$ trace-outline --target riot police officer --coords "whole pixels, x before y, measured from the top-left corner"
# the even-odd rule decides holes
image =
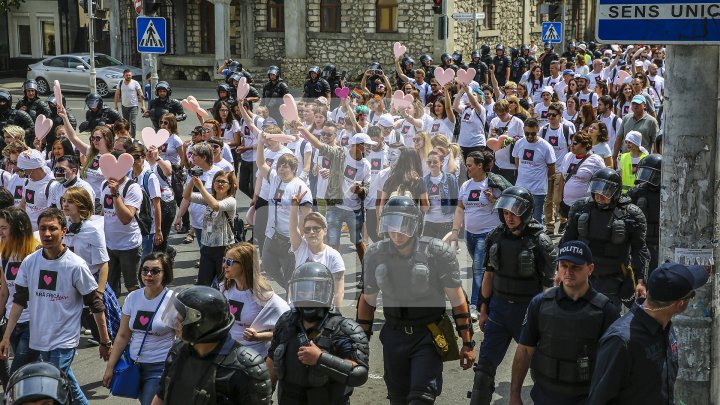
[[[155,92],[156,97],[151,100],[149,104],[148,109],[143,116],[150,118],[156,131],[159,129],[159,122],[162,116],[167,113],[175,114],[177,122],[186,120],[186,115],[181,103],[176,99],[171,98],[172,90],[169,84],[165,81],[161,81],[156,85]]]
[[[622,195],[621,178],[614,169],[605,168],[598,171],[592,176],[588,189],[592,196],[577,201],[570,209],[566,230],[561,241],[580,240],[584,241],[594,253],[595,268],[591,281],[595,289],[609,297],[620,311],[621,300],[629,306],[634,295],[644,296],[645,292],[644,281],[647,275],[649,260],[649,252],[645,241],[646,231],[646,220],[644,214],[626,195]]]
[[[400,67],[401,65],[402,72],[395,72],[396,82],[396,87],[399,89],[403,87],[404,81],[400,77],[399,73],[403,73],[406,77],[414,77],[414,60],[409,56],[404,56],[400,62]]]
[[[219,98],[214,102],[213,106],[212,111],[217,111],[220,102],[233,103],[235,101],[232,95],[231,88],[229,84],[225,83],[220,83],[217,87],[216,91]]]
[[[527,44],[523,44],[520,49],[520,57],[524,59],[525,59],[526,64],[529,65],[530,61],[535,59],[534,57],[530,55],[530,48]]]
[[[86,96],[85,103],[88,108],[86,115],[86,120],[80,124],[79,129],[80,132],[85,132],[94,130],[95,127],[103,125],[111,125],[121,118],[120,114],[116,111],[104,105],[102,97],[97,93],[90,93]]]
[[[450,54],[444,52],[441,56],[441,63],[440,67],[444,69],[449,69],[447,68],[453,69],[456,73],[458,69],[458,67],[457,66],[453,64],[453,60]]]
[[[321,77],[321,69],[317,66],[313,66],[308,69],[308,77],[304,84],[304,89],[303,98],[313,100],[324,95],[328,100],[331,98],[329,83]]]
[[[492,60],[492,65],[491,69],[494,69],[494,73],[499,86],[504,86],[509,79],[510,73],[511,60],[505,53],[505,49],[503,44],[498,44],[495,49],[496,51],[496,56]]]
[[[455,51],[451,56],[453,60],[453,64],[459,68],[466,69],[468,68],[466,64],[464,63],[463,59],[463,55],[461,51]]]
[[[279,67],[275,66],[270,66],[267,71],[268,81],[263,87],[261,105],[265,106],[269,109],[269,114],[273,117],[281,128],[283,124],[283,119],[278,109],[283,102],[283,96],[289,93],[289,86],[281,79],[281,71]]]
[[[194,286],[174,296],[161,316],[165,325],[173,325],[179,337],[171,349],[165,362],[165,366],[156,400],[161,400],[168,404],[177,404],[181,403],[226,405],[244,403],[255,405],[271,405],[272,386],[266,365],[259,353],[235,341],[229,332],[234,322],[227,299],[216,289],[204,286]]]
[[[380,219],[380,229],[385,239],[370,246],[365,254],[363,269],[365,277],[363,291],[359,299],[357,321],[368,334],[372,335],[372,326],[378,291],[383,291],[385,322],[379,337],[383,345],[384,376],[391,405],[408,404],[414,405],[433,404],[442,389],[442,376],[443,362],[459,358],[463,369],[471,368],[475,357],[473,335],[467,298],[461,286],[460,274],[455,250],[441,240],[428,237],[421,237],[423,220],[420,209],[411,198],[404,196],[394,196],[386,203]],[[445,302],[446,297],[450,299],[457,332],[464,344],[458,353],[451,322],[446,315]]]
[[[491,49],[489,45],[487,44],[483,44],[480,49],[481,55],[480,60],[484,63],[490,68],[492,64],[493,58],[490,54]]]
[[[641,209],[645,217],[647,226],[646,236],[645,240],[650,254],[650,260],[648,269],[651,271],[658,267],[659,243],[660,190],[662,155],[658,154],[651,154],[640,160],[638,164],[635,182],[636,186],[628,191],[628,196],[632,199],[633,203]]]
[[[519,340],[522,325],[528,305],[532,298],[544,290],[553,286],[555,266],[556,250],[551,240],[543,231],[543,226],[533,218],[533,196],[526,188],[515,186],[505,189],[496,202],[495,207],[502,223],[488,234],[486,241],[485,271],[480,292],[480,306],[479,325],[485,334],[481,344],[479,357],[474,369],[475,375],[472,391],[468,393],[471,405],[489,405],[494,390],[494,379],[496,370],[505,355],[511,339]],[[492,194],[488,194],[488,199],[493,202]]]
[[[341,88],[345,86],[344,72],[338,74],[337,67],[333,64],[328,64],[323,68],[322,75],[323,79],[327,81],[330,87],[332,97],[331,102],[331,109],[334,109],[338,107],[340,101],[338,97],[335,97],[335,89]]]
[[[230,76],[229,80],[231,88],[230,92],[232,97],[237,94],[237,88],[239,84],[240,79],[244,77],[249,86],[248,92],[244,99],[250,111],[252,111],[253,105],[254,102],[258,102],[260,99],[260,94],[256,88],[252,86],[253,80],[252,75],[246,71],[237,72]]]
[[[24,97],[17,102],[15,109],[27,112],[34,121],[39,114],[45,115],[46,117],[50,115],[50,110],[46,102],[39,99],[38,86],[36,81],[32,79],[24,81],[23,86]]]
[[[21,367],[13,373],[8,382],[5,399],[8,405],[34,404],[39,403],[45,404],[47,400],[52,400],[53,405],[60,405],[71,404],[70,387],[67,377],[59,368],[48,362],[34,362]]]
[[[434,72],[435,66],[432,64],[433,60],[431,56],[427,54],[420,55],[421,68],[425,71],[425,81],[428,82],[434,77]]]
[[[519,51],[515,48],[511,48],[510,51],[511,62],[510,67],[510,80],[519,83],[521,79],[523,74],[527,69],[527,63],[525,59],[521,57]]]
[[[481,56],[480,51],[474,50],[471,54],[471,60],[468,66],[475,69],[476,73],[473,80],[482,85],[488,83],[488,67],[485,63],[481,61]]]
[[[34,120],[25,111],[12,108],[12,95],[8,91],[0,89],[0,135],[7,124],[8,125],[16,125],[22,127],[25,131],[25,139],[30,141],[29,145],[32,145],[32,141],[34,140]],[[0,147],[4,148],[5,144],[4,139],[0,136]]]
[[[567,45],[567,49],[566,51],[562,53],[561,57],[565,58],[569,61],[573,61],[576,59],[578,52],[577,54],[576,44],[573,40]]]
[[[346,405],[354,388],[367,382],[369,347],[367,338],[361,327],[354,321],[343,317],[332,305],[334,286],[332,274],[322,263],[308,262],[300,266],[293,272],[288,289],[288,300],[295,308],[282,315],[276,324],[266,362],[274,381],[278,380],[278,404],[283,405],[309,405],[313,404]]]
[[[534,384],[530,394],[535,405],[584,404],[589,391],[592,372],[596,357],[598,340],[618,317],[617,310],[607,297],[593,289],[588,282],[594,268],[591,250],[581,241],[570,241],[560,246],[558,257],[558,278],[562,283],[535,296],[529,304],[513,362],[510,395],[510,405],[521,404],[520,393],[527,372],[530,367]]]

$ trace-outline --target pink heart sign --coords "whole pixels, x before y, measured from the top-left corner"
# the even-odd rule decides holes
[[[496,151],[503,148],[504,143],[507,138],[508,138],[507,135],[501,135],[500,137],[496,138],[491,138],[487,140],[486,145],[489,148],[494,151]]]
[[[397,90],[393,93],[393,97],[392,97],[394,105],[398,108],[406,108],[411,106],[413,101],[413,96],[409,94],[404,94],[401,90]]]
[[[455,72],[450,68],[446,69],[442,69],[441,67],[436,67],[434,72],[434,76],[438,83],[442,86],[446,85],[446,84],[451,82],[455,76]]]
[[[19,267],[17,266],[12,266],[10,269],[10,270],[13,275],[17,275],[18,271],[19,271]]]
[[[335,91],[335,95],[342,100],[346,99],[348,96],[350,91],[348,87],[343,87],[341,88],[336,88]]]
[[[472,68],[470,68],[466,70],[464,69],[459,69],[457,73],[457,77],[460,82],[464,85],[469,85],[472,81],[474,78],[476,74],[476,69]]]
[[[237,87],[237,95],[236,100],[244,100],[247,95],[249,91],[249,87],[250,87],[247,81],[246,77],[241,77],[239,80]]]
[[[102,173],[106,180],[112,179],[117,180],[122,179],[132,167],[133,163],[133,158],[129,153],[124,153],[120,155],[119,159],[117,159],[110,153],[102,154],[99,160]]]
[[[62,101],[62,97],[61,88],[60,84],[58,80],[54,80],[54,94],[56,101],[56,105],[59,107],[63,106]]]
[[[53,126],[53,122],[42,114],[40,114],[36,117],[35,124],[35,137],[40,140],[44,139],[46,135],[50,132]]]
[[[161,129],[157,132],[151,127],[145,127],[141,133],[142,139],[144,143],[147,148],[154,146],[158,148],[164,144],[169,139],[170,133],[165,129]]]
[[[279,108],[280,113],[284,120],[292,122],[293,121],[298,121],[299,117],[296,102],[293,96],[289,94],[285,94],[283,97],[284,102]]]
[[[183,108],[200,115],[203,119],[209,115],[207,111],[202,108],[197,100],[194,96],[190,95],[186,99],[182,100],[181,105],[182,103]]]
[[[402,56],[407,50],[408,49],[399,42],[395,42],[393,46],[393,50],[395,58],[398,58]]]
[[[274,140],[283,143],[287,143],[292,142],[296,139],[294,135],[284,134],[267,134],[266,132],[265,137],[270,140]]]
[[[476,192],[471,192],[470,197],[474,199],[477,199],[479,196],[480,195]]]

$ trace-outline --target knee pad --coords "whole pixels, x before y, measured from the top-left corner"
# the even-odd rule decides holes
[[[435,395],[426,392],[412,391],[407,395],[407,405],[430,405],[434,404],[435,400]]]
[[[471,392],[468,392],[468,398],[470,398],[470,405],[489,405],[492,399],[492,395],[494,391],[494,380],[496,368],[487,361],[480,358],[474,368],[475,373],[473,387]]]

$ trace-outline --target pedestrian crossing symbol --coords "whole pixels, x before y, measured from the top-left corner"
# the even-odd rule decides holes
[[[141,53],[155,53],[162,54],[166,53],[166,20],[161,17],[138,17],[136,26],[137,28],[137,50]]]
[[[541,41],[544,43],[561,43],[563,33],[562,22],[542,22],[542,28]]]

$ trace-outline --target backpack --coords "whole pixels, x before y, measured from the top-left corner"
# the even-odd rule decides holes
[[[172,174],[170,179],[165,175],[162,169],[158,167],[157,172],[160,178],[170,186],[175,196],[182,196],[183,192],[184,185],[182,180],[183,176],[184,178],[182,168],[176,165],[172,165]]]
[[[143,184],[137,183],[140,185],[143,198],[142,200],[140,209],[136,211],[134,217],[138,224],[142,236],[146,236],[151,234],[152,229],[151,229],[153,220],[151,201],[147,187],[147,183],[151,173],[152,172],[148,171],[143,176]],[[128,180],[122,191],[122,197],[125,199],[130,186],[137,181],[129,179]],[[102,189],[105,189],[107,182],[105,181],[102,185]]]
[[[566,141],[566,145],[571,146],[571,144],[569,138],[569,127],[566,125],[562,125],[562,134]],[[546,135],[549,128],[549,124],[548,124],[543,127],[541,135],[542,139],[546,139]]]

